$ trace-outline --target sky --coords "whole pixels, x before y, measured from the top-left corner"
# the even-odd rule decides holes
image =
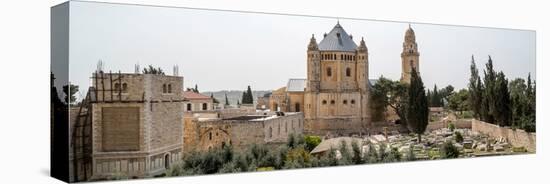
[[[69,81],[80,86],[80,97],[84,96],[92,74],[96,69],[98,60],[103,60],[105,71],[133,73],[135,64],[139,64],[142,68],[148,65],[160,66],[168,75],[172,75],[172,66],[179,65],[179,75],[184,75],[184,87],[194,87],[196,83],[201,91],[234,90],[244,90],[250,84],[253,90],[273,90],[286,85],[289,78],[306,78],[306,66],[307,46],[312,35],[320,42],[324,33],[328,33],[337,22],[336,18],[297,16],[176,8],[122,5],[73,1],[71,5],[70,20]],[[535,79],[535,46],[536,36],[535,31],[455,26],[409,23],[415,32],[420,56],[420,73],[426,87],[453,85],[457,89],[465,88],[470,76],[469,68],[473,54],[477,65],[482,74],[489,55],[493,60],[495,70],[504,72],[507,78],[526,78],[529,73]],[[351,19],[339,19],[340,23],[347,33],[352,35],[357,45],[363,36],[369,51],[369,79],[378,78],[382,76],[395,80],[399,79],[401,72],[401,59],[400,55],[408,22],[391,22]]]

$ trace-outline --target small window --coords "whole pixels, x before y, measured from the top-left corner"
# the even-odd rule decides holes
[[[331,104],[335,104],[335,101],[333,100],[330,101]]]
[[[191,111],[192,109],[192,104],[188,103],[187,106],[187,111]]]
[[[343,100],[343,104],[347,104],[348,101],[347,100]]]
[[[325,70],[327,70],[326,73],[327,71],[327,76],[330,77],[332,76],[332,72],[330,67],[329,67]]]
[[[163,93],[167,93],[167,85],[165,84],[163,84]]]
[[[120,92],[121,88],[120,84],[119,83],[115,83],[115,90],[116,92]]]
[[[208,105],[206,104],[208,103],[203,103],[202,106],[202,110],[207,110]]]
[[[122,86],[122,91],[123,93],[127,93],[127,89],[128,87],[127,83],[123,83]]]
[[[168,93],[172,93],[172,88],[171,84],[168,84],[168,91],[167,89]]]
[[[324,100],[322,102],[323,106],[325,104],[327,104],[327,102],[328,101]]]
[[[355,100],[351,100],[351,104],[355,104]]]
[[[269,127],[269,132],[268,137],[271,138],[272,138],[273,133],[272,135],[272,129],[273,128]]]
[[[209,132],[209,140],[212,140],[212,132]]]
[[[346,68],[346,76],[349,77],[351,76],[351,69],[350,68]]]

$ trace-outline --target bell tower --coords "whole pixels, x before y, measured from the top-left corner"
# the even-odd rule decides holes
[[[412,68],[414,67],[418,74],[419,72],[420,74],[419,65],[419,54],[415,37],[415,34],[409,23],[409,27],[407,30],[405,34],[403,45],[403,50],[401,54],[402,62],[402,69],[401,82],[404,83],[410,83]]]
[[[320,52],[315,38],[313,34],[308,45],[307,56],[307,85],[306,90],[316,92],[318,92],[320,83]]]

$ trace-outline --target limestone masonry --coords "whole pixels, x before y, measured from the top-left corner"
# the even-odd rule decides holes
[[[290,79],[286,87],[280,88],[272,92],[268,103],[262,96],[262,104],[268,104],[271,111],[298,112],[303,112],[305,121],[304,132],[308,134],[325,135],[339,135],[366,134],[380,128],[371,121],[370,108],[370,91],[375,80],[369,80],[369,64],[368,49],[362,37],[358,45],[354,42],[353,37],[346,32],[338,22],[329,33],[324,35],[322,40],[318,43],[315,37],[311,37],[307,50],[307,79]],[[414,32],[409,26],[405,34],[402,55],[402,71],[401,82],[409,84],[413,67],[418,71],[419,65],[419,55]]]

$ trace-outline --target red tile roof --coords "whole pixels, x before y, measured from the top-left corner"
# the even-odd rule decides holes
[[[203,95],[203,94],[192,92],[194,91],[184,91],[183,94],[184,98],[190,100],[206,100],[211,99],[210,96]]]

